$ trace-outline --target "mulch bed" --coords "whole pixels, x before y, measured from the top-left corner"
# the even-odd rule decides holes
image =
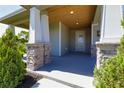
[[[43,77],[32,75],[34,74],[27,73],[22,81],[23,82],[16,87],[19,88],[31,88],[36,82],[42,78]]]

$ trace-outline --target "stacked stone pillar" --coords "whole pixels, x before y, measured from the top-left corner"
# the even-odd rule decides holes
[[[42,12],[38,9],[35,7],[34,7],[30,9],[30,24],[29,39],[29,43],[27,45],[27,68],[31,70],[36,70],[44,65],[48,63],[50,63],[50,56],[51,48],[49,40],[49,25],[48,18],[47,14],[43,14],[42,16]]]
[[[51,62],[51,45],[49,43],[45,43],[44,48],[44,64],[47,64]]]
[[[27,62],[27,67],[32,70],[35,70],[42,66],[43,66],[44,62],[44,44],[40,43],[36,43],[38,44],[27,44],[27,59],[28,57]]]
[[[104,60],[105,60],[115,55],[116,55],[117,51],[117,47],[119,46],[119,43],[110,43],[112,42],[108,43],[102,43],[98,42],[96,43],[97,51],[97,68],[98,68],[103,64]]]

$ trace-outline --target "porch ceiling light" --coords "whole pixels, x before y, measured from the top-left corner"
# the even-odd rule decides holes
[[[80,22],[76,22],[76,25],[80,24],[78,23]]]
[[[71,16],[73,13],[74,15],[74,11],[70,11]]]

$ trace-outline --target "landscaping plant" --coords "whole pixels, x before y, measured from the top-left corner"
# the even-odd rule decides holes
[[[23,62],[22,57],[22,49],[19,48],[22,47],[22,44],[18,37],[19,36],[14,35],[13,31],[11,29],[7,29],[5,34],[1,37],[3,38],[0,38],[0,87],[3,88],[10,88],[15,87],[19,84],[20,84],[23,79],[25,74],[26,74],[26,64]]]
[[[20,47],[20,52],[22,56],[26,53],[26,44],[28,41],[29,36],[29,32],[23,31],[21,31],[17,36]]]
[[[117,54],[114,56],[104,61],[103,64],[99,69],[95,68],[94,73],[94,85],[98,88],[124,88],[124,36],[123,36],[120,41],[120,44],[118,48],[117,49]],[[124,25],[124,21],[122,24],[123,24],[122,26]]]

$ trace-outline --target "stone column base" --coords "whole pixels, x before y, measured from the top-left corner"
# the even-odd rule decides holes
[[[97,53],[97,68],[99,68],[102,64],[104,60],[115,55],[117,52],[117,50],[116,52],[118,45],[119,47],[119,43],[104,43],[98,42],[96,43]]]
[[[35,70],[42,66],[46,63],[47,63],[46,60],[46,54],[44,53],[46,53],[46,49],[45,48],[46,44],[44,43],[36,43],[34,44],[27,44],[27,68],[29,68],[31,70]],[[49,58],[50,59],[50,49],[48,50],[49,52],[47,52],[47,55],[49,55],[48,59]],[[48,47],[50,47],[49,45]]]
[[[47,64],[51,62],[51,45],[47,43],[45,43],[44,50],[45,50],[44,55],[44,64]]]

